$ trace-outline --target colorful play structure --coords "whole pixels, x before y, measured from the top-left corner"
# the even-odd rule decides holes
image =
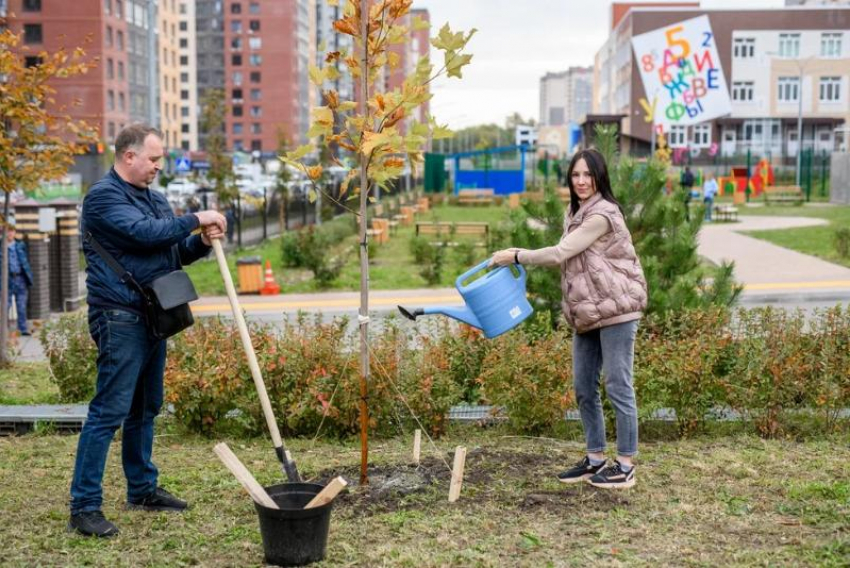
[[[763,193],[765,187],[775,185],[773,169],[768,159],[762,158],[752,170],[752,175],[748,175],[748,167],[731,167],[729,175],[717,176],[717,181],[722,196],[732,196],[734,204],[741,204],[759,196]],[[695,188],[701,188],[705,180],[703,172],[700,168],[696,171]]]

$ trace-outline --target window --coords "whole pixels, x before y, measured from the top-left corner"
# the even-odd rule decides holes
[[[841,77],[821,77],[819,87],[819,98],[820,102],[837,102],[841,100],[840,90],[841,82]]]
[[[241,50],[242,48],[242,42],[241,37],[234,37],[231,41],[231,49],[234,50]]]
[[[116,35],[117,45],[118,50],[123,51],[125,46],[124,41],[124,36],[123,31],[118,30]]]
[[[262,127],[261,123],[252,123],[251,132],[253,134],[261,134],[262,132]]]
[[[237,2],[234,2],[231,6],[231,13],[234,14],[241,14],[241,4]]]
[[[752,102],[753,98],[754,82],[749,81],[732,82],[732,100],[742,102]]]
[[[260,140],[252,140],[251,143],[251,150],[254,151],[262,151],[262,141]]]
[[[24,24],[24,44],[39,44],[43,42],[42,25],[40,24]]]
[[[123,4],[122,0],[116,0],[115,3],[115,13],[116,17],[121,18],[123,17]]]
[[[262,45],[262,39],[259,37],[253,37],[249,38],[249,45],[250,49],[255,50],[257,50],[261,49]]]
[[[186,55],[182,55],[184,56],[180,56],[180,65],[183,66],[187,66],[189,63],[189,57]]]
[[[179,6],[179,14],[184,15],[187,13],[187,7],[186,3],[182,3],[182,1]]]
[[[262,108],[258,106],[252,106],[250,112],[251,117],[257,117],[257,118],[262,116]]]
[[[113,91],[109,90],[107,94],[107,108],[110,112],[111,111],[115,110],[115,95]]]
[[[179,30],[184,32],[187,31],[188,31],[188,22],[184,20],[179,22]]]
[[[240,54],[232,54],[231,59],[231,64],[234,66],[241,66],[242,64],[242,55]]]
[[[181,110],[181,116],[184,117],[189,117],[190,115],[190,108],[188,107],[182,107]]]
[[[258,54],[253,54],[249,55],[250,65],[255,66],[260,66],[262,63],[262,56]]]
[[[107,78],[110,79],[114,79],[114,63],[112,59],[108,57],[107,62],[106,70]]]
[[[736,58],[750,58],[754,57],[755,38],[733,38],[733,56]]]
[[[41,0],[23,0],[22,7],[24,12],[41,12]]]
[[[243,79],[243,77],[242,72],[236,71],[235,70],[232,74],[232,80],[234,85],[242,85]]]
[[[821,33],[821,56],[827,58],[837,58],[841,57],[842,37],[843,33]]]
[[[125,95],[122,91],[120,94],[119,92],[119,110],[123,112],[126,110],[126,100]]]
[[[181,99],[182,100],[188,100],[189,98],[189,91],[184,89],[180,91]]]
[[[112,47],[114,43],[113,40],[113,31],[112,27],[108,26],[106,28],[105,42],[107,47]]]
[[[779,102],[798,102],[799,98],[799,77],[778,77],[778,93],[777,97]]]
[[[687,127],[680,125],[673,125],[670,127],[669,138],[669,147],[676,148],[685,147],[687,144]]]
[[[108,126],[108,135],[110,139],[114,139],[115,137],[116,128],[115,127],[115,123],[109,121]]]
[[[234,33],[241,33],[242,31],[242,25],[241,21],[237,20],[233,20],[235,21],[231,21],[231,31]]]
[[[237,151],[244,151],[244,142],[241,140],[234,140],[234,150]]]
[[[243,124],[241,123],[235,123],[233,124],[232,133],[235,135],[242,135],[244,131],[243,128]]]
[[[181,72],[180,75],[180,81],[186,83],[184,82],[189,82],[189,73],[185,72]]]
[[[163,54],[162,58],[163,64],[167,66],[168,64],[168,50],[165,48],[163,48]]]
[[[118,76],[119,80],[124,80],[125,77],[124,64],[122,61],[119,61],[117,66],[118,70]]]
[[[43,58],[39,56],[25,56],[25,67],[27,68],[39,66],[43,63]]]
[[[237,100],[241,100],[243,97],[243,90],[240,88],[236,89],[232,89],[232,98]]]
[[[243,107],[240,105],[234,105],[232,108],[232,113],[234,117],[239,117],[243,116]]]
[[[779,36],[779,53],[780,57],[791,58],[799,58],[800,38],[800,33],[781,33]]]
[[[261,81],[261,73],[256,71],[250,73],[250,81],[253,83],[260,83]]]
[[[254,32],[260,31],[260,21],[258,20],[250,20],[249,25],[250,30]]]
[[[251,89],[250,98],[254,101],[258,101],[262,100],[262,91],[259,89]]]
[[[181,132],[184,133],[189,133],[190,131],[190,125],[188,124],[182,124],[181,127]]]
[[[181,149],[185,151],[189,151],[190,149],[189,141],[185,140],[181,142]],[[185,128],[184,132],[188,132],[188,125],[183,125],[184,129]]]
[[[259,3],[255,2],[251,2],[249,5],[249,12],[252,14],[259,14],[260,12],[260,7]]]
[[[693,125],[692,140],[692,146],[700,148],[706,148],[711,146],[711,124],[699,124],[694,126]]]
[[[106,15],[111,15],[112,9],[112,0],[104,0],[104,11]]]
[[[188,39],[186,38],[183,38],[179,39],[179,46],[181,49],[185,49],[188,48]]]

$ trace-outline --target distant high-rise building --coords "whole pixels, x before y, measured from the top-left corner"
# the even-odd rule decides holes
[[[540,81],[540,107],[539,124],[549,126],[562,126],[578,120],[592,110],[593,75],[593,67],[571,67],[566,71],[555,73],[547,73]]]
[[[202,118],[204,98],[209,89],[225,89],[225,41],[224,36],[225,14],[222,0],[195,0],[195,34],[196,40],[195,63],[196,91],[198,115],[198,122]],[[197,122],[198,128],[198,149],[205,149],[206,134]],[[191,74],[191,57],[188,53],[185,60]],[[187,20],[187,33],[191,22]],[[187,5],[187,17],[190,10]]]
[[[181,118],[179,108],[183,96],[188,97],[188,88],[184,86],[182,81],[178,81],[181,72],[178,56],[178,31],[179,17],[177,5],[175,0],[160,0],[158,8],[159,66],[160,128],[163,134],[166,149],[170,151],[180,147]]]
[[[227,145],[229,149],[240,151],[273,153],[278,147],[277,128],[282,127],[293,143],[305,143],[310,120],[310,104],[311,96],[308,69],[315,56],[315,38],[311,36],[311,30],[315,30],[314,3],[310,0],[228,0],[224,3],[224,81],[226,100],[230,110],[226,118]]]
[[[151,0],[104,0],[110,4],[114,4],[115,17],[120,17],[122,12],[126,25],[126,51],[128,64],[127,73],[129,84],[129,112],[131,121],[159,126],[159,76],[158,72],[159,56],[156,34],[156,3]]]
[[[186,1],[180,0],[178,10],[178,54],[180,101],[180,130],[179,147],[184,151],[199,151],[199,134],[198,130],[199,112],[198,86],[196,16],[196,3],[192,1]]]
[[[318,48],[316,54],[316,64],[324,67],[326,54],[330,52],[346,52],[351,53],[353,49],[353,37],[348,35],[337,33],[333,28],[333,22],[343,17],[343,7],[339,5],[331,5],[328,0],[318,0],[316,8],[317,31],[316,40]],[[323,88],[335,90],[343,100],[351,100],[354,95],[353,81],[344,64],[340,62],[336,66],[340,73],[339,77],[332,81],[328,81]]]

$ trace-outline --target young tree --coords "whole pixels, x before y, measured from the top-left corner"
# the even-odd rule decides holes
[[[225,92],[221,89],[211,89],[206,92],[202,102],[201,128],[206,134],[205,149],[210,166],[207,177],[212,183],[219,204],[230,204],[236,193],[232,160],[226,151],[226,140],[224,128],[227,106],[225,102]]]
[[[369,420],[367,402],[370,370],[368,328],[369,291],[368,282],[367,201],[375,187],[383,187],[403,174],[406,158],[414,168],[423,162],[423,149],[430,137],[434,141],[451,135],[447,128],[437,125],[432,117],[427,125],[412,120],[412,111],[431,98],[427,85],[441,74],[461,78],[463,68],[473,56],[463,52],[475,31],[454,33],[446,23],[430,44],[444,53],[444,63],[436,73],[428,57],[419,60],[412,74],[406,77],[401,87],[384,93],[378,86],[384,74],[398,69],[402,59],[390,46],[407,42],[409,37],[408,20],[415,30],[429,27],[428,23],[410,16],[412,0],[347,0],[343,18],[334,23],[335,32],[353,36],[354,53],[334,51],[326,54],[324,67],[310,67],[311,81],[321,89],[326,81],[337,78],[342,66],[358,83],[354,100],[342,100],[335,90],[323,91],[324,105],[313,110],[309,137],[320,137],[322,145],[347,149],[356,157],[359,168],[352,168],[342,184],[341,195],[351,193],[353,198],[359,197],[359,225],[361,292],[359,316],[360,330],[360,367],[361,483],[367,483]],[[313,183],[312,200],[321,189],[317,183],[324,173],[321,165],[307,166],[299,161],[314,150],[307,144],[286,155],[284,160],[300,165]],[[341,165],[336,156],[331,156],[334,162]]]
[[[7,343],[8,337],[8,260],[5,229],[8,223],[11,193],[17,190],[28,191],[37,189],[42,182],[62,178],[74,161],[74,156],[85,152],[88,144],[96,142],[97,138],[95,130],[83,121],[73,120],[66,113],[67,109],[58,107],[54,98],[58,80],[83,74],[95,66],[94,62],[85,60],[85,52],[81,47],[69,52],[63,49],[51,54],[44,52],[38,54],[38,64],[26,66],[26,49],[19,47],[20,37],[8,30],[0,30],[0,187],[4,195],[0,235],[0,251],[3,251],[0,272],[0,365],[8,365]]]

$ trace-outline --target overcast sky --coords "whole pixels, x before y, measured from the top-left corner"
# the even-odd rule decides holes
[[[443,79],[435,84],[431,110],[441,124],[446,123],[453,128],[485,123],[502,124],[506,116],[518,112],[527,118],[539,119],[539,79],[547,72],[562,71],[571,66],[591,66],[595,54],[607,38],[610,24],[610,0],[414,0],[414,7],[429,9],[434,34],[448,21],[453,30],[479,29],[467,48],[474,55],[472,63],[464,69],[464,79]],[[782,7],[784,0],[702,0],[702,8]]]

